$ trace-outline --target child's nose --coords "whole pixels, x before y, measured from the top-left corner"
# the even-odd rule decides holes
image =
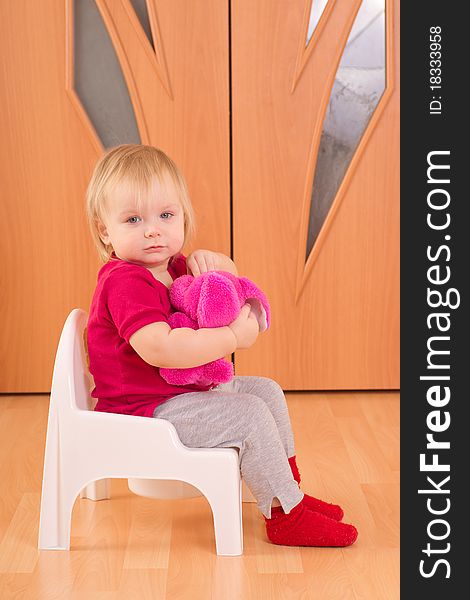
[[[146,228],[144,233],[145,237],[152,238],[150,237],[155,237],[160,234],[156,225],[154,224],[148,224]]]

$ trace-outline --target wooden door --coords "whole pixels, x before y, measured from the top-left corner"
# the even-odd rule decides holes
[[[3,338],[0,351],[1,392],[49,392],[55,350],[62,323],[73,306],[88,308],[99,265],[84,219],[83,196],[93,165],[105,146],[134,140],[114,132],[113,114],[105,127],[106,141],[77,90],[77,53],[92,42],[77,43],[77,10],[93,10],[108,39],[128,95],[139,140],[163,148],[177,163],[186,177],[198,218],[198,236],[193,245],[230,254],[232,228],[235,260],[241,273],[253,278],[268,294],[273,308],[273,328],[250,350],[236,353],[236,372],[271,376],[288,389],[398,388],[398,3],[387,1],[387,87],[365,132],[308,260],[305,262],[310,194],[323,120],[335,72],[360,4],[359,0],[330,0],[306,49],[305,41],[311,5],[310,0],[209,1],[201,2],[148,0],[147,8],[141,0],[50,0],[39,3],[0,3],[0,50],[4,61],[0,77],[2,145],[0,145],[3,214],[13,217],[1,220]],[[105,113],[117,103],[113,99],[98,112]],[[80,82],[82,94],[87,92],[86,78]],[[230,224],[230,196],[234,215]]]
[[[253,348],[236,354],[236,373],[272,376],[287,390],[326,389],[383,389],[399,387],[399,227],[398,43],[399,9],[397,0],[385,1],[384,37],[385,73],[384,90],[356,148],[315,243],[307,258],[312,188],[332,87],[361,7],[360,0],[329,0],[327,4],[307,46],[306,42],[312,1],[240,0],[231,4],[232,46],[233,209],[234,257],[240,271],[258,282],[270,298],[273,317],[271,330],[262,336]]]
[[[2,265],[0,305],[2,318],[0,361],[1,392],[49,392],[53,362],[60,331],[69,311],[76,306],[88,309],[99,266],[84,217],[84,194],[94,163],[103,150],[105,137],[111,145],[133,141],[121,132],[119,119],[113,112],[118,103],[118,97],[105,101],[110,91],[99,87],[101,75],[80,79],[82,98],[76,91],[77,50],[88,52],[88,67],[102,67],[99,41],[86,36],[95,30],[103,32],[116,63],[113,67],[123,80],[140,141],[160,147],[176,161],[186,178],[197,215],[199,233],[194,245],[230,254],[230,163],[228,3],[217,0],[148,2],[148,12],[143,2],[132,0],[47,0],[39,2],[0,2],[0,53],[3,59],[0,74],[0,131],[0,170],[3,217],[0,226]],[[89,96],[88,80],[97,86],[98,116],[107,119],[101,137],[82,99]],[[108,66],[104,66],[103,76],[108,76]],[[78,12],[84,20],[77,21]]]

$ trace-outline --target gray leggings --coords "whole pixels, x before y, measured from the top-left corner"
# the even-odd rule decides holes
[[[267,518],[271,518],[271,506],[273,498],[277,497],[286,514],[303,499],[303,495],[293,477],[287,458],[295,455],[293,435],[285,397],[281,387],[273,380],[263,377],[235,376],[231,382],[220,385],[208,391],[186,393],[173,397],[155,409],[153,416],[170,421],[175,427],[182,443],[188,447],[231,447],[239,449],[239,463],[242,477],[256,499],[259,509]]]

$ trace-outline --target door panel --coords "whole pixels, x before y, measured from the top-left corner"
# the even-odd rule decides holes
[[[398,27],[398,2],[386,2],[386,86],[355,152],[314,245],[306,261],[312,186],[324,120],[335,76],[361,4],[358,0],[329,1],[307,47],[306,43],[311,3],[298,0],[289,2],[265,0],[255,5],[247,0],[232,3],[232,61],[234,258],[241,272],[255,280],[270,297],[272,312],[272,328],[251,349],[236,353],[236,373],[274,377],[284,389],[386,389],[399,387],[399,244]]]
[[[228,30],[229,2],[148,1],[147,6],[149,25],[145,32],[130,0],[96,0],[96,9],[110,39],[128,93],[140,139],[163,149],[176,161],[185,176],[198,218],[198,237],[186,253],[199,246],[230,254],[230,233],[232,225],[235,260],[241,273],[253,278],[267,293],[273,308],[273,324],[252,349],[236,353],[236,372],[274,377],[286,389],[398,388],[398,2],[387,2],[387,88],[359,144],[307,261],[306,256],[312,186],[325,113],[336,70],[359,8],[358,0],[328,1],[313,32],[309,31],[310,1],[231,1],[231,36]],[[75,89],[76,13],[73,0],[21,4],[0,2],[0,49],[4,59],[0,79],[2,108],[0,112],[2,200],[7,219],[2,220],[1,242],[3,255],[1,308],[4,320],[0,358],[1,392],[47,392],[50,388],[53,360],[60,330],[68,312],[77,305],[88,309],[99,265],[84,218],[84,194],[91,171],[107,140],[101,139],[84,102]],[[230,220],[230,151],[233,156],[233,224]],[[229,73],[229,38],[233,72]]]
[[[2,247],[1,310],[3,321],[0,356],[1,392],[46,392],[50,390],[53,360],[61,328],[69,311],[76,306],[88,309],[99,266],[84,217],[84,194],[93,166],[104,148],[74,88],[74,2],[44,2],[0,2],[0,49],[3,59],[0,81],[1,104],[0,123],[2,134],[0,164],[4,213],[0,237]],[[192,247],[203,247],[230,254],[229,89],[228,54],[228,3],[215,0],[204,2],[148,2],[149,19],[154,43],[153,49],[129,0],[98,0],[96,4],[117,56],[129,93],[141,141],[161,148],[175,160],[185,176],[198,218],[198,236]],[[124,143],[130,140],[120,139],[115,143]]]

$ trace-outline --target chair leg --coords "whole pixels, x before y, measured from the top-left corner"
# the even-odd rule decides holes
[[[238,477],[238,485],[234,481],[234,485],[226,486],[220,480],[212,481],[210,487],[203,490],[201,489],[209,502],[213,515],[216,549],[217,555],[228,556],[237,556],[243,554],[243,534],[242,511],[242,492],[241,481]],[[227,493],[229,487],[234,488],[232,493]]]
[[[45,482],[42,493],[40,519],[38,548],[41,550],[70,550],[70,537],[72,512],[76,496],[71,490],[65,490],[60,493],[58,489],[54,489]]]
[[[90,483],[81,490],[80,494],[80,498],[86,498],[93,501],[97,501],[111,498],[110,485],[110,479],[103,479],[101,480],[97,480]]]
[[[68,550],[70,546],[70,538],[71,518],[75,497],[69,488],[64,484],[59,451],[59,427],[56,411],[50,409],[48,423],[44,463],[40,512],[38,549],[57,549]]]
[[[60,460],[59,446],[58,425],[50,416],[46,444],[40,513],[38,548],[43,549],[69,550],[72,512],[75,500],[80,490],[88,479],[85,474],[79,476],[73,468],[64,459]]]

